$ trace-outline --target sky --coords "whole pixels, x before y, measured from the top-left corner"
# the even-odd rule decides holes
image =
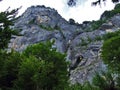
[[[101,14],[106,10],[110,10],[114,8],[114,4],[110,1],[112,0],[107,0],[107,3],[106,4],[102,3],[101,6],[95,6],[97,7],[91,6],[91,2],[96,0],[78,0],[78,2],[76,6],[74,7],[70,7],[66,4],[67,2],[67,0],[2,0],[4,1],[0,2],[0,12],[3,11],[5,11],[10,5],[10,9],[14,9],[19,7],[22,6],[22,7],[19,11],[19,15],[20,15],[29,7],[35,5],[33,6],[38,5],[45,5],[47,7],[55,8],[61,16],[67,20],[70,20],[68,19],[73,18],[76,22],[81,23],[84,21],[88,21],[97,20],[99,19]]]

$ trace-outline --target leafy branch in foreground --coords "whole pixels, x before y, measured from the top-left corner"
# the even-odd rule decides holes
[[[19,35],[17,31],[14,30],[10,27],[14,25],[14,21],[16,20],[16,15],[18,12],[19,8],[11,11],[9,11],[7,10],[3,12],[0,12],[0,49],[4,49],[8,47],[8,44],[10,40],[12,37],[12,35]]]

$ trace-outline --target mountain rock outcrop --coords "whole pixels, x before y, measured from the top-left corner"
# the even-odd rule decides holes
[[[101,38],[102,36],[108,32],[113,32],[119,29],[120,27],[120,14],[115,15],[115,16],[110,19],[99,28],[100,29],[90,31],[86,31],[86,26],[90,27],[91,22],[85,23],[81,24],[83,25],[77,24],[71,24],[59,15],[57,11],[48,7],[42,6],[31,6],[33,7],[29,7],[16,21],[14,27],[15,28],[19,31],[20,31],[21,36],[14,36],[11,40],[11,44],[10,42],[9,47],[15,49],[15,50],[20,52],[22,51],[29,45],[41,42],[44,42],[48,40],[55,40],[55,45],[54,43],[53,48],[56,48],[59,52],[63,53],[67,53],[66,59],[71,62],[70,68],[71,67],[75,67],[71,70],[70,71],[70,80],[73,84],[77,82],[82,83],[88,80],[90,81],[95,72],[96,71],[103,70],[107,69],[106,68],[102,61],[100,57],[100,53],[103,42],[103,41]],[[78,64],[78,60],[80,60],[79,62]],[[81,57],[82,55],[82,59]]]
[[[57,46],[58,51],[62,52],[66,52],[67,48],[67,45],[68,41],[73,39],[76,34],[81,33],[82,30],[79,30],[80,26],[75,25],[71,25],[57,13],[57,11],[53,9],[47,8],[44,6],[38,6],[34,7],[35,6],[28,8],[22,16],[17,20],[15,24],[15,28],[19,29],[21,34],[24,36],[17,37],[14,41],[13,46],[16,50],[20,51],[24,49],[27,45],[32,44],[39,42],[48,40],[55,39],[56,43],[56,48]],[[16,45],[15,43],[16,41]]]

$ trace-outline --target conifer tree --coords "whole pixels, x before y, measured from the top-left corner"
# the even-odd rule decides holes
[[[16,15],[19,9],[16,9],[11,11],[7,10],[3,12],[0,12],[0,49],[4,49],[8,47],[8,44],[10,40],[12,37],[12,35],[17,35],[18,33],[10,27],[14,25],[13,24],[16,19]]]

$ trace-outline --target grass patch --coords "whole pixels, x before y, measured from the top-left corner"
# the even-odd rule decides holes
[[[81,41],[80,46],[87,46],[89,44],[88,40],[86,40],[82,38],[81,37]]]
[[[100,36],[96,36],[94,40],[96,41],[100,41],[104,39]]]
[[[61,28],[60,27],[56,25],[53,27],[52,28],[49,24],[48,26],[40,24],[39,27],[46,30],[50,31],[57,30],[61,30]]]
[[[54,30],[55,29],[50,26],[49,25],[47,26],[40,24],[39,27],[46,30],[51,31],[52,31]]]
[[[35,23],[35,19],[31,19],[33,20],[30,20],[28,24],[34,24]]]
[[[93,30],[95,30],[99,28],[102,24],[106,22],[106,20],[97,20],[99,21],[94,21],[92,22],[92,26],[91,26]]]

